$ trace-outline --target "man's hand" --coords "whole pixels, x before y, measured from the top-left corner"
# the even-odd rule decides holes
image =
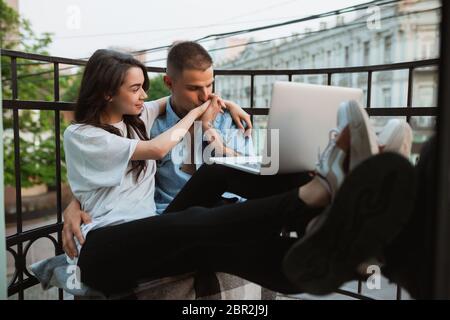
[[[82,211],[80,207],[80,203],[74,198],[63,213],[64,223],[62,234],[63,245],[63,249],[68,256],[72,259],[78,256],[78,252],[74,237],[76,237],[80,244],[83,245],[85,240],[82,234],[80,226],[82,223],[87,224],[91,222],[91,218],[88,213]]]

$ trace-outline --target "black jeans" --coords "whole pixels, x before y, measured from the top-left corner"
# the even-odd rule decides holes
[[[221,202],[221,195],[225,192],[231,192],[247,199],[256,199],[282,193],[300,187],[313,179],[308,172],[293,173],[273,175],[258,175],[252,174],[221,165],[215,164],[209,165],[203,164],[195,173],[173,200],[163,213],[168,213],[181,211],[193,206],[198,206],[210,208],[215,207]],[[283,231],[296,231],[299,237],[303,237],[306,226],[309,221],[320,213],[322,209],[310,210],[301,215],[293,216],[293,220],[287,223]]]
[[[173,200],[166,209],[164,213],[180,211],[193,206],[214,207],[219,201],[223,192],[231,192],[247,199],[254,199],[266,197],[288,191],[305,184],[312,179],[308,172],[272,175],[257,175],[216,164],[209,165],[203,164],[195,173]]]
[[[422,148],[419,160],[415,168],[416,182],[416,195],[414,200],[414,209],[411,218],[400,234],[384,249],[385,265],[383,269],[383,274],[392,281],[398,283],[410,293],[413,298],[418,299],[429,299],[433,298],[434,268],[434,259],[435,235],[434,231],[436,211],[436,202],[437,182],[436,178],[437,156],[437,139],[434,135]]]
[[[297,239],[280,236],[280,231],[299,217],[318,214],[318,210],[307,207],[298,197],[298,187],[282,194],[214,208],[190,207],[197,204],[204,205],[214,204],[225,190],[237,193],[248,198],[261,196],[288,188],[293,185],[281,183],[283,179],[266,176],[241,175],[241,171],[224,169],[220,166],[213,165],[209,167],[203,167],[193,176],[168,209],[170,213],[91,231],[88,235],[80,253],[78,264],[81,270],[81,281],[86,284],[108,295],[127,291],[143,281],[190,272],[205,271],[227,272],[241,277],[275,291],[285,293],[296,293],[300,291],[286,279],[281,269],[282,260],[286,252]],[[252,179],[259,180],[259,186],[263,186],[262,180],[272,181],[279,180],[277,184],[267,183],[268,189],[258,188],[251,190],[247,188],[253,184]],[[218,179],[210,185],[204,184],[210,182],[208,172],[218,170],[213,174]],[[239,185],[226,185],[232,181],[239,182]],[[292,178],[291,183],[299,185],[304,181],[297,182]],[[228,178],[220,178],[225,171]],[[237,176],[230,179],[229,174]]]

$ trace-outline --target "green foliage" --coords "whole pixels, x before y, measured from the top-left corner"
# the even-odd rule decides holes
[[[149,95],[149,100],[155,100],[160,98],[166,96],[170,95],[170,90],[165,86],[162,75],[150,79],[150,87],[148,95]]]
[[[21,180],[23,188],[44,182],[51,187],[56,185],[55,142],[55,120],[54,111],[19,110]],[[39,37],[34,34],[28,21],[23,19],[2,0],[0,0],[0,40],[2,48],[41,54],[48,54],[46,49],[51,42],[51,34],[45,33]],[[54,97],[53,86],[53,65],[21,59],[17,59],[18,99],[23,100],[53,101]],[[14,145],[13,134],[13,111],[3,109],[3,120],[4,132],[3,136],[4,148],[4,171],[5,185],[15,185]],[[3,99],[12,99],[11,58],[2,55],[1,60],[2,94]],[[64,77],[60,77],[60,83],[61,92],[71,83]],[[66,181],[65,165],[63,161],[61,176],[63,181]],[[61,119],[61,133],[68,125]],[[64,160],[63,148],[61,148],[62,160]]]
[[[37,184],[44,183],[51,187],[56,184],[55,151],[55,120],[54,111],[19,110],[21,182],[23,187],[27,187]],[[51,34],[45,33],[38,37],[32,30],[29,22],[21,18],[18,13],[8,6],[4,0],[0,0],[0,42],[1,48],[48,55],[47,48],[51,41]],[[17,59],[18,93],[18,100],[53,101],[54,97],[53,86],[53,65],[22,59]],[[4,173],[5,185],[15,185],[14,141],[13,136],[13,114],[11,110],[3,110]],[[60,70],[60,97],[62,101],[72,102],[76,101],[81,80],[81,69],[74,75],[64,74],[63,66]],[[11,61],[9,57],[1,56],[2,99],[12,99]],[[154,100],[171,94],[164,84],[162,75],[150,80],[149,100]],[[64,159],[64,151],[61,147],[61,173],[62,181],[66,181],[66,169]],[[61,116],[61,134],[68,125]]]

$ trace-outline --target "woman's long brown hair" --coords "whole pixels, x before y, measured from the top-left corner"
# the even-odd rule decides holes
[[[121,131],[117,128],[111,125],[101,123],[101,115],[105,111],[108,102],[106,97],[116,95],[125,78],[126,72],[132,67],[138,67],[142,69],[144,76],[143,90],[147,91],[149,87],[149,80],[145,66],[131,55],[112,50],[100,49],[95,52],[90,58],[87,63],[83,74],[78,97],[75,107],[75,122],[77,123],[95,126],[122,137]],[[131,138],[132,129],[141,140],[150,140],[143,121],[136,115],[124,115],[123,120],[127,128],[127,137]],[[133,172],[137,182],[141,173],[147,169],[147,162],[144,160],[131,160],[132,167],[126,174]]]

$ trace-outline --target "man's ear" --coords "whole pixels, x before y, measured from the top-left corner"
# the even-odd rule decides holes
[[[164,81],[164,83],[169,90],[172,90],[173,85],[173,81],[171,77],[167,75],[164,75],[163,79]]]

